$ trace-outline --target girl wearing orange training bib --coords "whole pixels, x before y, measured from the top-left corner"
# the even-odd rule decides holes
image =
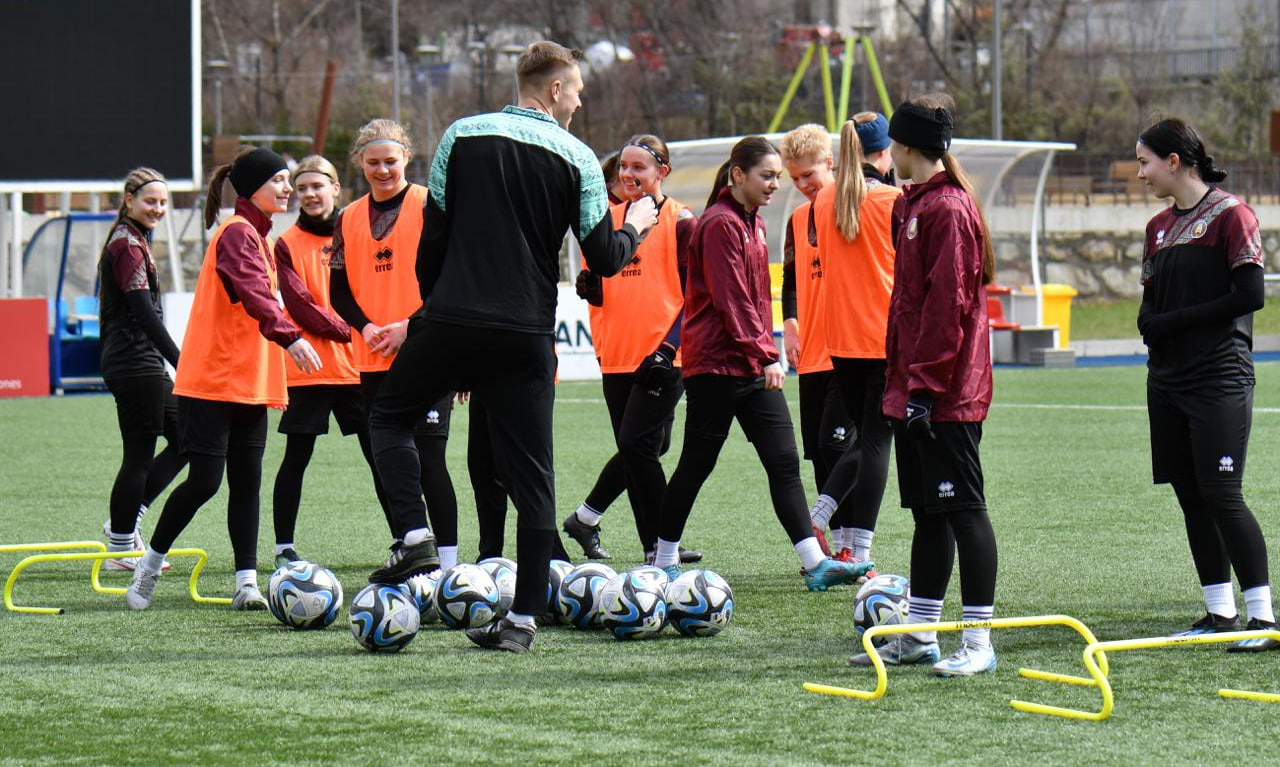
[[[233,164],[220,167],[211,178],[205,206],[205,226],[213,225],[220,207],[222,186],[228,177],[237,194],[235,214],[223,222],[210,240],[201,269],[177,371],[174,392],[178,399],[179,446],[191,459],[187,479],[172,492],[126,594],[127,605],[134,610],[147,609],[167,551],[197,512],[220,488],[224,469],[228,479],[228,527],[234,552],[237,587],[231,608],[238,610],[264,610],[268,607],[258,588],[256,576],[256,550],[262,459],[266,441],[268,407],[284,408],[287,402],[284,352],[306,373],[320,369],[322,363],[315,350],[283,312],[275,261],[267,238],[273,214],[285,211],[292,190],[289,171],[282,157],[264,148],[242,151]]]

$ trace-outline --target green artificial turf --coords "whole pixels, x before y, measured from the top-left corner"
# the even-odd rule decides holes
[[[765,479],[752,451],[736,428],[695,508],[684,538],[734,587],[737,612],[727,631],[711,639],[685,639],[667,630],[655,640],[624,644],[602,633],[553,626],[539,631],[534,651],[521,656],[477,650],[459,633],[431,624],[400,655],[372,655],[357,647],[345,619],[323,632],[289,632],[266,613],[243,614],[190,602],[184,588],[191,560],[180,560],[160,582],[150,611],[129,613],[121,598],[94,594],[83,564],[38,564],[20,578],[14,595],[20,603],[64,606],[58,618],[0,612],[0,764],[301,764],[305,763],[538,764],[1184,764],[1266,760],[1280,737],[1280,706],[1218,699],[1220,686],[1280,692],[1280,653],[1230,657],[1219,647],[1189,647],[1112,655],[1115,715],[1105,723],[1085,723],[1014,712],[1012,698],[1097,710],[1098,692],[1019,678],[1020,666],[1080,675],[1082,641],[1065,628],[995,631],[999,670],[980,678],[940,681],[921,668],[890,669],[888,695],[871,703],[804,693],[803,681],[872,688],[872,672],[850,669],[852,588],[811,595],[802,587],[797,559],[770,507]],[[997,616],[1067,613],[1084,621],[1102,639],[1162,635],[1186,627],[1204,611],[1172,491],[1151,485],[1141,367],[1001,370],[996,373],[996,399],[982,442],[988,497],[1000,547]],[[89,396],[0,402],[0,542],[99,538],[120,447],[110,397]],[[319,441],[304,490],[297,542],[303,555],[335,569],[351,597],[385,555],[386,530],[356,443],[335,432]],[[607,417],[596,383],[561,383],[556,414],[556,463],[560,517],[580,503],[612,449]],[[1280,364],[1261,364],[1246,496],[1269,538],[1273,569],[1280,535]],[[177,543],[211,552],[201,590],[228,596],[234,580],[224,518],[225,488],[199,515]],[[873,550],[881,572],[907,573],[912,526],[891,475]],[[449,459],[459,496],[462,558],[475,556],[476,528],[464,459],[467,410],[455,413]],[[620,569],[641,558],[625,499],[604,517],[603,541]],[[273,434],[263,473],[262,584],[271,559],[270,489],[284,440]],[[943,618],[959,619],[958,578],[953,579]],[[21,555],[0,554],[0,572],[7,573]],[[678,457],[682,407],[668,469]],[[955,634],[941,636],[944,653],[959,642]],[[812,499],[812,470],[801,469]],[[507,555],[515,556],[512,518]],[[127,574],[103,576],[123,586]]]

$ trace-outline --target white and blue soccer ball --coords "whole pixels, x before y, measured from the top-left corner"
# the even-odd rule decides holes
[[[324,629],[334,622],[341,610],[343,602],[343,590],[340,582],[331,570],[309,562],[299,561],[280,568],[273,573],[268,583],[268,605],[272,614],[286,626],[301,630],[313,630]]]
[[[606,583],[617,574],[611,567],[595,562],[586,562],[575,567],[562,579],[558,594],[557,607],[560,617],[567,623],[581,629],[595,628],[601,626],[602,617],[599,610],[599,596]]]
[[[853,608],[853,618],[856,642],[861,643],[863,634],[866,630],[878,625],[893,625],[905,623],[907,618],[910,583],[908,577],[892,574],[881,574],[870,579],[860,587],[855,596]],[[878,647],[892,637],[886,636],[873,640]]]
[[[435,591],[441,574],[438,569],[428,573],[424,573],[413,575],[400,586],[411,598],[418,607],[420,616],[420,625],[425,625],[439,619],[435,603]]]
[[[420,613],[417,605],[401,586],[384,584],[369,584],[356,595],[349,608],[351,633],[364,648],[372,652],[397,652],[409,644],[417,634],[420,626]]]
[[[636,575],[646,581],[657,585],[659,589],[664,591],[667,585],[671,582],[671,578],[664,570],[653,565],[642,565],[629,569],[628,572]]]
[[[702,637],[713,636],[721,632],[731,621],[734,611],[733,593],[727,581],[714,571],[703,569],[695,569],[684,572],[666,587],[665,595],[668,622],[681,635]]]
[[[482,568],[475,564],[463,563],[455,566],[441,576],[435,592],[435,605],[441,621],[449,628],[455,629],[474,628],[486,625],[497,617],[500,599],[500,592],[492,577]]]
[[[600,605],[599,609],[603,626],[619,639],[642,639],[656,636],[666,624],[667,609],[663,589],[651,573],[633,570],[616,575],[604,586],[599,597]]]
[[[509,612],[515,596],[517,572],[517,566],[515,562],[504,557],[492,557],[479,562],[478,566],[490,575],[498,589],[499,599],[497,614],[501,616]]]
[[[564,579],[573,569],[572,563],[564,560],[554,559],[549,562],[549,573],[547,591],[547,606],[546,617],[554,621],[560,621],[560,616],[558,608],[558,598],[560,586]]]

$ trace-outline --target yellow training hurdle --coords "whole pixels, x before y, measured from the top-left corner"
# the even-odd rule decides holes
[[[1085,686],[1098,686],[1105,682],[1108,669],[1105,647],[1090,654],[1089,650],[1101,644],[1087,626],[1075,618],[1065,615],[1044,615],[993,619],[988,621],[961,621],[873,626],[863,634],[862,645],[872,661],[877,677],[876,687],[872,690],[861,690],[806,682],[802,688],[813,693],[866,700],[874,700],[883,697],[887,691],[888,679],[884,663],[873,642],[877,636],[927,631],[952,632],[967,629],[992,629],[1061,626],[1071,628],[1088,643],[1083,657],[1090,674],[1088,678],[1021,668],[1018,673],[1026,678]],[[1009,703],[1015,710],[1077,718],[1090,718],[1089,713],[1014,699]]]
[[[3,593],[4,604],[7,610],[14,612],[51,615],[58,615],[66,612],[63,608],[16,605],[13,600],[14,585],[20,574],[32,565],[42,562],[92,561],[91,584],[94,591],[103,594],[123,595],[126,588],[102,586],[99,579],[102,562],[108,559],[141,557],[145,552],[140,551],[124,552],[107,552],[104,544],[97,541],[69,541],[63,542],[0,545],[0,552],[46,551],[64,551],[68,549],[92,549],[92,551],[69,553],[45,553],[29,556],[20,561],[7,578]],[[204,604],[231,605],[232,599],[223,597],[208,597],[200,594],[198,590],[199,577],[208,559],[208,553],[201,549],[190,548],[172,550],[166,554],[167,558],[194,556],[196,561],[188,581],[188,590],[193,602]]]

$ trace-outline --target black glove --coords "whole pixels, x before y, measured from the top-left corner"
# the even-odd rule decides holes
[[[1138,328],[1145,342],[1148,346],[1162,343],[1168,340],[1178,328],[1180,316],[1180,311],[1175,311],[1160,313],[1148,312],[1139,314],[1138,321]]]
[[[585,300],[591,305],[599,307],[603,305],[603,287],[602,278],[589,270],[583,269],[578,274],[575,287],[577,295]]]
[[[679,373],[674,367],[675,350],[668,342],[663,342],[654,352],[648,355],[636,370],[636,383],[652,397],[660,397],[665,387],[674,383]]]
[[[930,393],[922,391],[910,394],[906,409],[904,422],[907,432],[917,438],[936,439],[931,426],[931,413],[934,402],[933,397]]]

